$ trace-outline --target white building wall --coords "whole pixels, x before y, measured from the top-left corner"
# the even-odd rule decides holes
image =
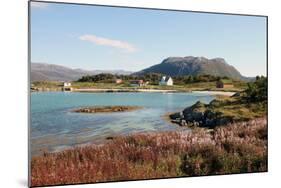
[[[164,75],[159,83],[159,85],[172,86],[173,85],[173,81],[171,77],[170,77],[166,83],[165,78],[166,78]]]
[[[64,87],[70,87],[71,85],[71,83],[69,82],[64,82]]]
[[[171,77],[170,77],[167,82],[166,84],[169,86],[172,86],[173,85],[173,81]]]

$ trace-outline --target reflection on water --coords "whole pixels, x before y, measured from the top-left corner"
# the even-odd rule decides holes
[[[58,151],[72,146],[89,143],[99,143],[104,142],[105,138],[109,136],[122,135],[150,131],[163,131],[180,129],[180,127],[171,124],[163,119],[163,115],[169,112],[173,112],[181,110],[186,107],[191,105],[198,100],[208,103],[214,98],[206,94],[186,93],[79,93],[69,92],[70,93],[59,92],[31,93],[31,149],[32,155],[41,153],[43,151]],[[128,105],[145,107],[139,110],[129,112],[92,114],[74,113],[71,111],[75,108],[89,106],[101,106],[104,105]]]

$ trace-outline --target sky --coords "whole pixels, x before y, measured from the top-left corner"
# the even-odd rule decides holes
[[[213,58],[220,57],[225,59],[227,63],[235,67],[242,75],[247,76],[266,75],[266,17],[231,15],[188,12],[155,10],[82,5],[51,3],[31,2],[31,61],[62,65],[72,68],[79,68],[89,70],[117,70],[138,71],[161,62],[165,58],[173,56],[202,56],[208,58]]]

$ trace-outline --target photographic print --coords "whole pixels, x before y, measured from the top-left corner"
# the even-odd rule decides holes
[[[267,17],[259,15],[248,15],[140,8],[49,2],[29,1],[29,84],[30,88],[29,159],[29,187],[139,180],[262,172],[267,172],[268,168],[267,142],[268,138],[267,123],[268,92],[267,83]]]

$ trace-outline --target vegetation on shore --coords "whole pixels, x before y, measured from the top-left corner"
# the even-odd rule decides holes
[[[263,77],[257,77],[256,81],[248,84],[246,89],[232,97],[213,100],[210,104],[204,104],[199,102],[192,106],[187,108],[181,113],[176,113],[176,117],[186,121],[186,123],[197,123],[191,131],[179,131],[137,134],[126,136],[119,136],[109,139],[111,140],[103,145],[90,145],[71,149],[55,153],[46,153],[41,156],[34,156],[31,161],[31,186],[85,183],[125,180],[147,179],[186,176],[214,175],[221,174],[256,172],[266,172],[268,167],[267,146],[268,135],[267,128],[267,78]],[[212,126],[207,126],[209,121],[213,121]],[[213,129],[203,129],[198,127],[207,127]]]
[[[57,81],[34,81],[36,82],[32,82],[31,87],[31,91],[62,91],[62,83]]]
[[[142,108],[138,106],[95,106],[93,107],[86,107],[73,110],[73,112],[82,113],[101,113],[118,112],[126,112],[136,110],[138,110]]]
[[[135,80],[144,80],[150,82],[150,84],[154,85],[158,85],[159,79],[160,81],[163,75],[164,77],[164,74],[156,73],[149,73],[142,75],[116,75],[105,73],[101,73],[103,74],[93,75],[84,76],[76,81],[81,82],[85,82],[106,83],[114,83],[116,79],[120,79],[126,82],[126,81]],[[175,84],[180,85],[203,82],[211,82],[216,81],[223,78],[224,79],[230,79],[227,77],[222,77],[210,75],[190,75],[186,76],[174,76],[173,79]]]
[[[189,75],[187,76],[174,76],[173,78],[174,86],[170,86],[169,89],[173,88],[177,89],[192,88],[197,88],[202,90],[205,89],[212,89],[216,88],[216,81],[223,79],[231,80],[233,82],[234,88],[231,88],[234,90],[246,88],[247,85],[245,81],[238,80],[234,80],[227,77],[223,77],[210,75]],[[121,79],[123,81],[122,84],[117,84],[120,88],[120,86],[125,87],[130,87],[129,81],[132,80],[144,80],[148,82],[150,84],[147,86],[143,86],[145,87],[157,89],[158,84],[161,79],[164,75],[159,73],[146,73],[148,74],[140,75],[121,75],[105,74],[101,74],[89,76],[83,76],[82,78],[78,79],[76,83],[82,84],[83,86],[83,83],[94,83],[97,85],[100,83],[106,84],[110,84],[115,83],[116,78],[117,79]]]
[[[255,82],[252,83],[248,83],[248,87],[245,91],[238,93],[231,97],[219,99],[215,99],[208,104],[205,104],[199,101],[195,104],[185,109],[181,112],[171,114],[170,117],[174,123],[184,126],[195,126],[213,128],[216,126],[241,121],[247,121],[256,118],[265,116],[267,112],[267,78],[263,77],[257,77]]]
[[[185,76],[179,76],[173,77],[174,85],[172,86],[159,86],[159,81],[163,74],[151,73],[143,75],[120,75],[106,74],[102,73],[97,75],[88,76],[84,76],[76,81],[73,81],[71,87],[75,89],[83,89],[87,88],[98,89],[131,89],[136,87],[130,85],[130,80],[143,80],[149,83],[138,88],[145,89],[150,89],[173,90],[181,91],[204,90],[209,90],[232,91],[241,91],[247,88],[247,82],[239,80],[232,80],[229,78],[209,75]],[[34,88],[36,88],[40,91],[60,91],[62,86],[61,87],[62,82],[48,81],[38,81],[32,83]],[[221,79],[229,79],[233,84],[233,88],[216,88],[216,82]],[[120,79],[123,81],[120,83],[115,83],[116,79]]]
[[[212,132],[205,129],[195,129],[191,132],[187,131],[140,134],[122,137],[116,137],[109,142],[101,146],[93,145],[71,149],[56,153],[47,153],[41,156],[33,157],[31,163],[31,182],[32,186],[99,182],[123,180],[144,179],[186,176],[212,175],[221,174],[255,172],[260,172],[267,171],[267,122],[266,117],[249,121],[231,124],[215,128]]]

